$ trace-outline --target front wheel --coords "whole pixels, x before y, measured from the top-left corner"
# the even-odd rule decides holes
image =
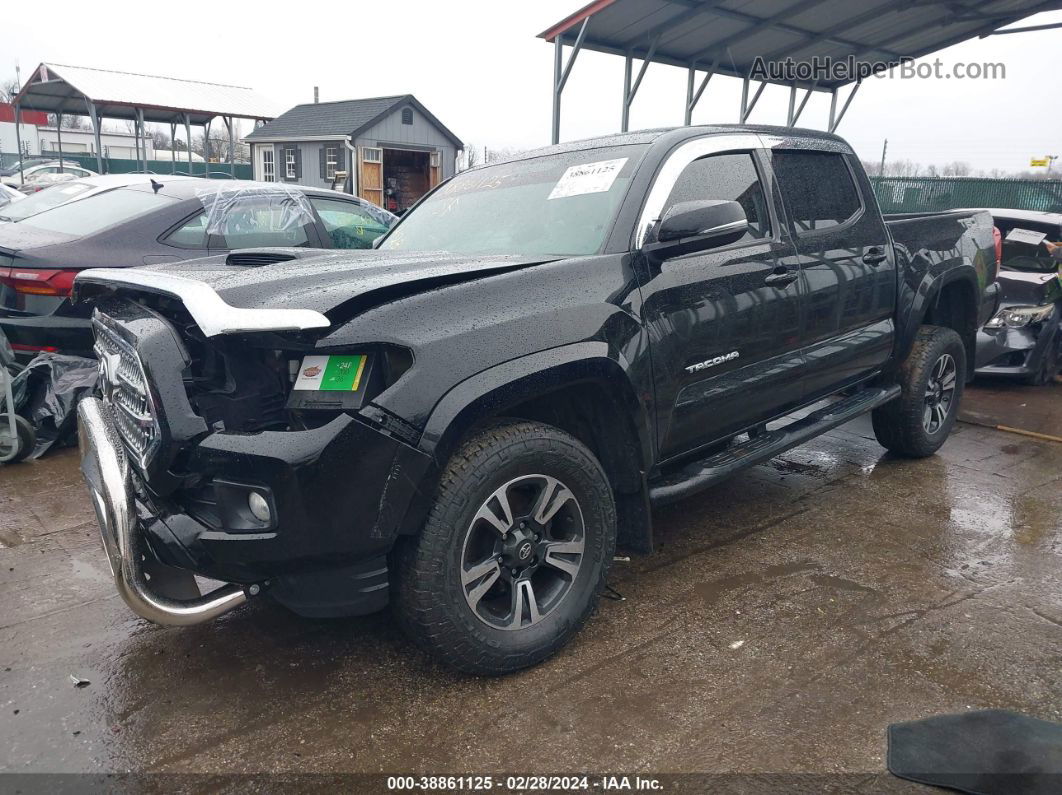
[[[533,665],[555,653],[577,632],[593,610],[603,586],[615,547],[615,509],[611,489],[600,463],[582,443],[558,428],[531,422],[513,422],[488,428],[471,436],[450,459],[440,479],[436,500],[422,533],[398,547],[395,614],[406,632],[419,644],[451,666],[470,673],[500,675]]]
[[[911,351],[900,370],[901,397],[872,412],[873,428],[878,442],[891,452],[910,457],[925,457],[933,454],[943,445],[955,424],[964,389],[966,374],[966,352],[962,340],[955,331],[943,327],[925,326],[920,329]]]

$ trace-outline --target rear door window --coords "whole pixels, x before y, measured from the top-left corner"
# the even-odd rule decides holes
[[[798,235],[804,235],[842,225],[854,219],[862,210],[862,201],[849,166],[842,155],[833,153],[795,150],[775,150],[772,154],[772,164],[787,211]]]
[[[371,211],[356,202],[322,198],[310,197],[310,202],[320,217],[333,247],[340,249],[364,249],[371,248],[373,240],[387,232],[391,225],[379,210]]]
[[[207,249],[207,235],[206,212],[201,212],[167,235],[163,240],[164,243],[182,248],[195,249]]]
[[[209,223],[210,248],[230,249],[270,247],[298,247],[311,245],[309,227],[310,220],[305,215],[293,211],[285,194],[259,194],[238,198],[229,205],[219,217]]]

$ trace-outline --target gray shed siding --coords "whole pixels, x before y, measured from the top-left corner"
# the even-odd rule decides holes
[[[342,141],[315,141],[311,142],[289,142],[273,144],[275,152],[276,174],[276,181],[283,183],[298,184],[310,187],[331,188],[331,180],[320,177],[320,150],[325,147],[334,146],[338,148],[337,170],[347,170],[349,153]],[[301,160],[301,177],[293,180],[286,179],[286,174],[283,150],[294,146],[299,149]]]
[[[386,147],[391,144],[401,147],[439,151],[441,155],[442,175],[444,179],[453,175],[455,165],[456,149],[452,141],[431,122],[410,105],[400,104],[394,108],[393,112],[376,124],[363,131],[356,140],[357,146],[375,146]],[[402,124],[402,108],[410,107],[413,113],[413,125]]]

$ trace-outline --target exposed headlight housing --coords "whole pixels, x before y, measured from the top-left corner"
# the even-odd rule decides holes
[[[985,329],[1014,328],[1019,328],[1042,322],[1048,319],[1054,310],[1054,303],[1038,306],[1013,306],[999,310],[985,325]]]

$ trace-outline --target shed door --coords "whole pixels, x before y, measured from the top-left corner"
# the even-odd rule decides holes
[[[433,152],[430,156],[429,183],[429,189],[438,185],[441,180],[441,154],[438,152]]]
[[[378,206],[383,206],[383,149],[375,147],[359,147],[359,175],[358,184],[360,197]]]

